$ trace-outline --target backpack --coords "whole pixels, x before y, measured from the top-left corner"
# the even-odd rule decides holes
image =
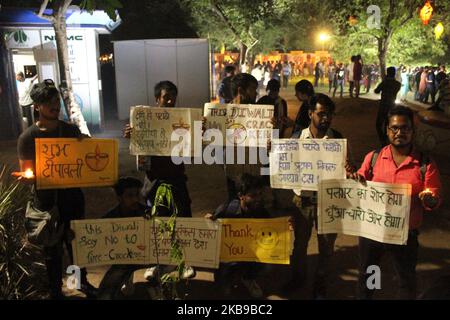
[[[422,184],[425,180],[425,175],[427,170],[427,166],[430,162],[430,160],[429,156],[420,152],[420,162],[419,160],[420,168],[421,178]],[[370,176],[373,177],[373,168],[375,165],[379,154],[381,150],[382,149],[375,149],[373,153],[371,159],[369,171]]]

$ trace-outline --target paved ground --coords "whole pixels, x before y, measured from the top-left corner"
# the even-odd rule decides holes
[[[419,239],[421,244],[417,271],[420,292],[430,284],[444,274],[450,274],[450,208],[448,203],[444,203],[443,207],[427,216]],[[336,98],[337,110],[332,126],[340,131],[347,137],[356,161],[360,163],[366,153],[378,147],[378,142],[374,126],[378,97],[372,93],[358,99]],[[187,167],[188,183],[194,216],[200,216],[211,211],[225,199],[226,190],[224,174],[220,166],[192,165]],[[336,244],[336,252],[334,262],[333,283],[330,289],[330,299],[353,299],[357,276],[357,239],[351,236],[339,235]],[[287,280],[288,266],[268,266],[259,279],[265,292],[267,299],[311,299],[311,283],[289,297],[280,294],[280,287]],[[210,269],[197,271],[197,276],[179,290],[188,299],[219,299],[223,296],[213,283],[213,276]],[[135,170],[135,158],[129,155],[127,141],[120,137],[123,122],[110,120],[102,134],[95,135],[99,137],[114,137],[120,140],[120,175],[143,176]],[[87,204],[87,218],[97,218],[115,204],[113,191],[109,188],[92,188],[84,190]],[[380,299],[391,299],[395,297],[395,280],[388,255],[382,262],[382,288],[374,297]],[[436,159],[442,173],[445,199],[450,199],[450,155],[447,148],[437,148],[431,155]],[[17,161],[14,141],[1,143],[0,163],[17,166]],[[138,299],[148,299],[148,285],[143,278],[143,269],[135,273],[136,292],[132,297]],[[292,85],[286,90],[282,90],[282,96],[288,101],[290,118],[295,118],[299,105],[294,96]],[[309,255],[308,259],[309,269],[313,271],[317,260],[317,241],[314,233],[308,248]],[[107,267],[88,268],[90,281],[97,287]],[[288,191],[282,191],[282,198],[285,209],[277,210],[276,214],[287,214],[290,209],[292,194]],[[243,288],[237,287],[232,296],[237,299],[248,299],[249,297]],[[76,299],[83,296],[75,291],[66,291],[66,294]],[[418,110],[426,106],[419,104],[409,105]],[[318,91],[323,91],[328,89],[322,88]]]

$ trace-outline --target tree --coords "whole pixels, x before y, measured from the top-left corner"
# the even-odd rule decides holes
[[[42,0],[40,8],[37,14],[38,16],[51,22],[55,32],[56,43],[61,82],[60,87],[66,111],[70,118],[71,122],[75,123],[83,134],[90,135],[87,125],[80,108],[74,97],[69,65],[69,59],[67,39],[66,13],[73,0]],[[80,6],[81,8],[91,12],[96,9],[101,8],[111,17],[115,20],[115,9],[121,7],[120,0],[82,0]],[[52,10],[52,14],[46,14],[45,11],[50,2]]]
[[[270,51],[280,46],[281,40],[283,36],[281,26],[283,16],[288,16],[286,3],[291,2],[284,0],[277,1],[269,0],[229,0],[225,1],[217,0],[181,0],[182,8],[191,14],[192,19],[192,23],[201,36],[208,37],[213,44],[218,48],[224,45],[231,47],[238,48],[240,52],[239,64],[243,64],[247,60],[250,52],[255,49],[262,51]]]
[[[444,52],[440,45],[430,42],[430,30],[418,23],[418,10],[425,3],[421,0],[407,0],[403,1],[391,0],[355,0],[350,3],[334,0],[332,6],[334,10],[331,15],[331,20],[335,25],[335,29],[337,34],[334,49],[346,52],[345,48],[351,48],[352,54],[361,53],[365,50],[373,55],[375,47],[380,67],[381,75],[384,79],[387,59],[392,56],[392,61],[407,60],[424,53],[424,45],[432,55],[440,55]],[[437,14],[448,11],[448,0],[434,0]],[[379,9],[379,24],[377,18],[376,8],[370,5],[376,5]],[[398,55],[398,50],[406,50],[403,55]],[[405,47],[405,39],[409,42],[411,46]],[[394,46],[397,50],[390,50]]]

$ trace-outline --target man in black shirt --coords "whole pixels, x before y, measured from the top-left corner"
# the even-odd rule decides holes
[[[284,138],[284,131],[286,127],[287,122],[289,121],[287,112],[287,104],[285,100],[279,96],[280,88],[280,83],[277,79],[272,79],[267,83],[266,89],[267,95],[260,98],[257,102],[257,104],[266,105],[274,105],[274,116],[276,120],[276,127],[279,131],[279,138]]]
[[[396,72],[395,67],[388,67],[387,70],[387,74],[385,80],[380,83],[374,91],[377,94],[381,93],[381,97],[379,109],[377,114],[376,125],[377,134],[378,134],[381,146],[385,146],[387,143],[386,127],[387,115],[390,109],[395,106],[395,102],[397,94],[401,87],[401,83],[395,80],[395,76]]]
[[[139,157],[140,161],[144,161],[145,165],[146,175],[142,192],[145,199],[151,207],[154,203],[156,193],[160,185],[164,183],[171,185],[175,203],[178,209],[178,216],[183,217],[192,217],[191,206],[191,201],[187,187],[187,177],[185,173],[185,168],[184,163],[179,164],[175,164],[172,160],[170,156],[147,156],[143,157]],[[171,108],[175,108],[178,91],[177,87],[171,81],[161,81],[155,85],[154,92],[155,97],[158,107]],[[128,123],[124,130],[124,138],[130,138],[132,129]],[[163,216],[170,216],[173,212],[164,212]],[[163,210],[159,210],[160,215]]]
[[[314,89],[312,83],[305,79],[298,82],[295,87],[295,94],[297,98],[302,104],[296,117],[294,125],[294,128],[292,132],[292,138],[299,138],[301,131],[309,126],[310,122],[309,113],[308,115],[309,106],[311,99],[315,94]]]
[[[235,72],[235,68],[233,65],[229,65],[225,67],[225,76],[222,80],[219,87],[218,92],[220,103],[229,103],[233,100],[233,96],[231,88],[231,78],[234,76]]]
[[[63,225],[64,230],[61,241],[58,241],[56,245],[49,247],[44,247],[44,251],[51,297],[53,299],[63,298],[61,289],[62,283],[62,275],[63,242],[65,243],[71,260],[73,260],[70,231],[70,220],[84,219],[85,209],[84,196],[80,188],[69,188],[65,189],[34,190],[33,206],[37,209],[43,211],[48,211],[55,214],[55,208],[58,213],[58,223]],[[31,169],[36,173],[35,164],[36,159],[35,152],[35,138],[83,138],[80,130],[74,125],[59,120],[60,106],[60,95],[52,80],[45,80],[44,82],[34,85],[30,93],[36,109],[39,113],[39,120],[21,134],[18,140],[18,153],[20,166],[22,173],[27,169]],[[95,296],[95,289],[87,282],[86,269],[81,269],[81,289],[89,298]]]

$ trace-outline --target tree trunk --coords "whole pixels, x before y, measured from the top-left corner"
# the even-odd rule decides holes
[[[390,31],[383,37],[378,38],[378,55],[380,66],[380,74],[383,81],[386,77],[386,57],[388,49],[392,35],[392,31]]]
[[[247,51],[248,47],[243,43],[241,41],[239,46],[240,48],[239,65],[239,69],[241,69],[241,66],[246,62],[247,58],[247,54],[248,50]]]
[[[60,7],[54,13],[54,20],[52,23],[55,33],[55,35],[60,73],[60,81],[61,79],[60,89],[64,103],[66,112],[69,117],[71,122],[78,126],[82,134],[90,135],[90,133],[80,107],[74,97],[70,72],[69,58],[67,38],[66,20],[65,18],[66,10],[64,10],[64,4],[61,3]]]

